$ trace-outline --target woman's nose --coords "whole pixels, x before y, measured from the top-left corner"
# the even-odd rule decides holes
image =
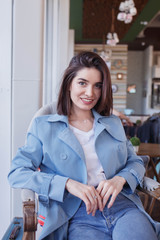
[[[85,92],[87,96],[92,96],[93,94],[93,87],[92,86],[88,86],[86,89],[86,92]]]

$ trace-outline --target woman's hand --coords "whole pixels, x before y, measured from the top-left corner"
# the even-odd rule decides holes
[[[108,208],[110,208],[113,204],[117,196],[121,191],[122,190],[124,185],[126,182],[126,181],[123,177],[119,176],[116,176],[111,179],[107,180],[105,180],[101,181],[96,189],[99,194],[100,195],[102,199],[103,207],[104,208],[110,196],[111,196],[111,198],[108,204]]]
[[[68,180],[66,183],[66,188],[70,193],[79,198],[82,199],[86,206],[87,215],[88,214],[92,213],[92,216],[94,216],[97,209],[99,209],[101,212],[103,209],[102,204],[102,200],[100,196],[96,190],[95,187],[83,184],[74,180],[70,179],[68,179]]]

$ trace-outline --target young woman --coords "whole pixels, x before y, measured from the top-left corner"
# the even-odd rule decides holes
[[[39,239],[74,240],[100,239],[105,240],[142,240],[156,240],[160,234],[160,224],[153,221],[144,210],[140,200],[138,196],[135,192],[136,186],[142,183],[145,170],[141,159],[134,152],[132,145],[126,138],[120,119],[115,116],[110,114],[112,110],[112,95],[110,73],[105,63],[97,54],[90,52],[82,52],[73,58],[65,72],[59,94],[57,106],[57,114],[42,116],[35,119],[28,133],[26,145],[18,150],[17,154],[12,162],[11,170],[8,177],[12,187],[19,188],[26,188],[34,191],[38,194],[39,202],[39,217],[43,223],[43,229]],[[36,170],[40,167],[40,171]]]

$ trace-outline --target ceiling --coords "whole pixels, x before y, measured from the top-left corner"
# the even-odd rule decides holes
[[[155,51],[160,51],[160,0],[134,0],[135,6],[137,9],[137,15],[133,17],[133,21],[129,24],[125,24],[125,23],[117,20],[116,17],[119,11],[120,0],[70,0],[70,28],[75,30],[75,43],[103,43],[107,34],[111,29],[112,22],[114,22],[114,29],[117,33],[120,40],[119,44],[128,44],[128,50],[143,50],[150,45],[153,45]],[[112,18],[112,8],[114,8],[115,15],[114,20]],[[143,24],[147,21],[147,25]]]

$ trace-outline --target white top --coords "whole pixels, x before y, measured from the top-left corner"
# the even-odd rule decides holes
[[[107,179],[106,178],[104,172],[104,171],[96,153],[95,148],[95,147],[94,128],[87,132],[80,130],[70,125],[69,125],[71,129],[77,138],[80,143],[82,147],[84,152],[87,170],[87,176],[88,182],[87,180],[88,185],[97,186],[101,180]]]

